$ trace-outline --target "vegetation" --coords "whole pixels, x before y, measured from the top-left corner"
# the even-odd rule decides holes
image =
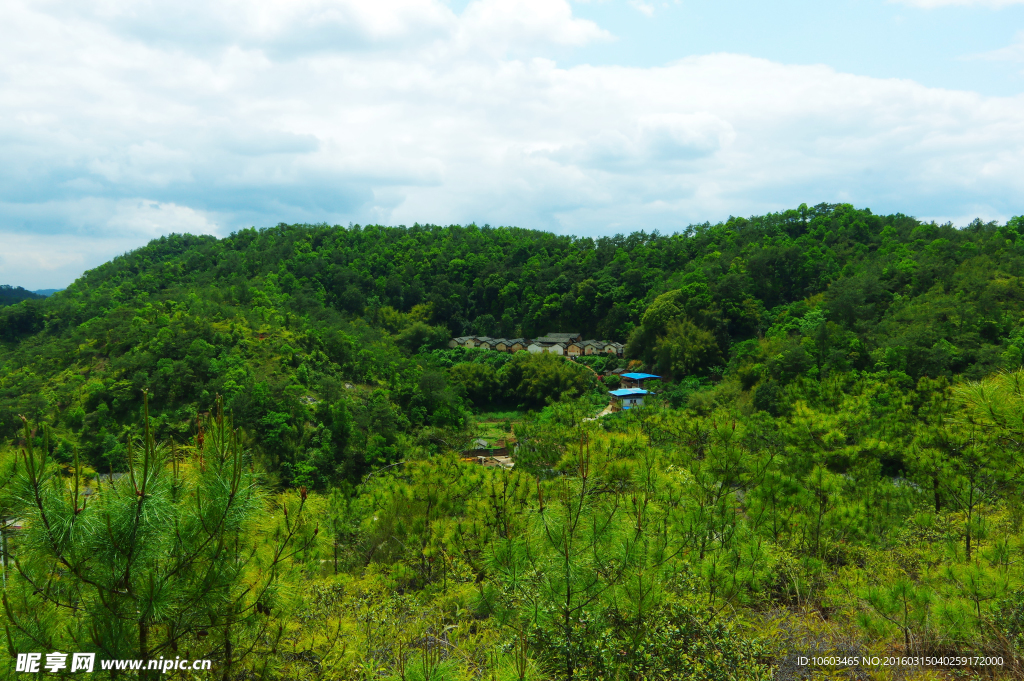
[[[892,678],[901,671],[866,665],[864,656],[996,656],[1003,666],[960,670],[965,674],[1021,675],[1024,652],[1024,286],[1024,218],[957,229],[837,204],[689,228],[686,232],[589,240],[510,228],[285,226],[217,238],[168,236],[92,271],[61,293],[0,308],[0,481],[0,513],[25,527],[9,532],[3,619],[9,651],[95,650],[101,658],[208,657],[222,679],[744,679],[801,677],[797,656],[841,656],[849,678]],[[447,348],[453,334],[531,336],[558,329],[627,341],[627,359],[584,359]],[[664,376],[644,408],[597,418],[613,380],[599,374],[629,364]],[[478,436],[518,441],[512,471],[461,462],[458,455]],[[951,669],[914,670],[943,679]]]
[[[21,287],[13,287],[9,285],[0,285],[0,306],[5,306],[14,304],[23,300],[32,300],[45,298],[45,296],[34,292],[28,291]]]

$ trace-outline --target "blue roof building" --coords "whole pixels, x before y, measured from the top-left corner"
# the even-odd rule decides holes
[[[627,410],[633,407],[643,406],[643,400],[645,395],[649,394],[648,391],[637,388],[626,388],[609,391],[614,403],[613,408],[623,409]]]
[[[660,379],[661,377],[656,375],[645,373],[638,373],[632,372],[621,374],[623,388],[643,388],[643,382],[650,379]]]

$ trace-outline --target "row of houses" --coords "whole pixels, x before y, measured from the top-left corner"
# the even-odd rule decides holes
[[[615,341],[593,340],[583,340],[582,335],[578,333],[553,333],[535,339],[519,338],[508,339],[483,336],[464,336],[451,339],[448,344],[450,348],[462,347],[482,349],[513,353],[523,350],[533,353],[547,353],[571,357],[586,355],[606,354],[618,357],[623,357],[624,345]]]

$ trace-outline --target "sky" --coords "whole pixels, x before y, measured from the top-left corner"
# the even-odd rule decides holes
[[[591,237],[642,230],[671,233],[692,224],[828,202],[846,202],[884,214],[897,212],[962,225],[977,217],[1001,221],[1024,212],[1024,0],[448,0],[3,0],[0,4],[0,282],[35,289],[64,287],[90,268],[172,231],[226,236],[237,229],[286,223],[514,225]]]

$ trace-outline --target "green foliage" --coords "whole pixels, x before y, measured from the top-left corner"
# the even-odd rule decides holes
[[[416,321],[400,332],[396,339],[397,344],[410,352],[414,353],[423,350],[427,351],[445,346],[450,338],[450,334],[445,326],[430,326],[421,321]]]
[[[171,236],[105,264],[54,297],[0,306],[0,436],[27,454],[0,455],[0,517],[26,521],[23,530],[2,534],[18,564],[7,563],[4,622],[10,649],[81,641],[114,657],[188,650],[218,659],[227,678],[708,679],[783,677],[796,651],[901,654],[1020,654],[1020,557],[1024,543],[1024,299],[1021,218],[960,229],[834,204],[687,228],[685,232],[587,240],[511,228],[286,226],[213,237]],[[553,356],[446,347],[450,335],[528,336],[567,329],[627,343],[627,358]],[[597,417],[622,368],[662,374],[643,408]],[[459,461],[472,438],[507,439],[516,463],[511,471]],[[147,391],[155,395],[145,436],[135,434]],[[92,487],[97,475],[114,471],[130,475]],[[484,430],[473,413],[501,409]],[[216,407],[223,402],[241,430],[232,431]],[[26,431],[20,413],[42,425]]]
[[[268,631],[267,614],[289,606],[280,586],[285,557],[309,543],[302,510],[306,496],[280,523],[263,515],[266,503],[238,439],[219,410],[192,451],[171,450],[153,442],[147,414],[139,444],[128,443],[129,475],[101,486],[89,497],[81,490],[82,468],[76,464],[71,489],[45,454],[28,442],[21,458],[19,475],[5,488],[13,500],[9,512],[25,518],[26,536],[17,538],[16,569],[3,596],[8,648],[96,652],[100,658],[158,658],[186,649],[193,657],[215,659],[227,678],[238,668],[263,668],[267,662],[250,659],[263,648],[276,646],[276,637]]]
[[[26,290],[21,287],[13,287],[9,285],[0,285],[0,306],[12,305],[24,300],[39,300],[45,298],[45,296]]]
[[[499,377],[499,372],[487,364],[466,362],[462,362],[453,366],[449,372],[453,381],[459,385],[473,404],[484,406],[502,402],[505,395],[503,382]]]
[[[511,361],[502,369],[504,382],[510,393],[515,395],[523,406],[535,408],[562,399],[578,397],[593,386],[595,378],[593,372],[572,362],[568,362],[555,355],[545,353],[533,354],[522,352],[516,354]]]
[[[1024,589],[1017,589],[1000,601],[994,615],[994,623],[1007,644],[1008,652],[1019,656],[1024,654]]]
[[[659,337],[655,349],[658,368],[668,376],[681,379],[693,375],[703,374],[711,367],[721,363],[721,354],[714,337],[710,332],[697,326],[688,319],[684,318],[671,321],[668,325],[664,335]]]
[[[468,408],[536,406],[581,390],[567,370],[534,372],[500,353],[445,348],[448,334],[531,335],[569,327],[592,337],[629,340],[628,353],[672,380],[737,377],[757,408],[779,416],[789,410],[788,386],[801,377],[822,380],[837,371],[899,371],[912,378],[964,375],[977,379],[1000,367],[1020,367],[1024,261],[1017,250],[1018,217],[1003,225],[976,223],[962,230],[835,204],[691,227],[679,235],[635,234],[590,240],[512,228],[287,226],[238,232],[223,240],[174,234],[103,265],[52,297],[0,307],[0,437],[15,437],[19,413],[54,424],[58,437],[78,445],[85,460],[100,468],[125,459],[108,446],[139,413],[141,389],[154,395],[154,425],[160,438],[186,436],[196,415],[210,410],[218,394],[225,397],[239,424],[256,435],[261,455],[281,484],[293,484],[298,468],[326,484],[323,442],[313,404],[342,401],[354,416],[380,388],[401,414],[395,421],[405,433],[460,424]],[[355,432],[347,443],[345,476],[359,475],[382,452],[376,433]],[[450,394],[421,383],[421,373],[444,372]],[[607,357],[581,359],[599,373],[614,368]],[[451,367],[466,362],[491,366],[496,376],[485,370]]]

